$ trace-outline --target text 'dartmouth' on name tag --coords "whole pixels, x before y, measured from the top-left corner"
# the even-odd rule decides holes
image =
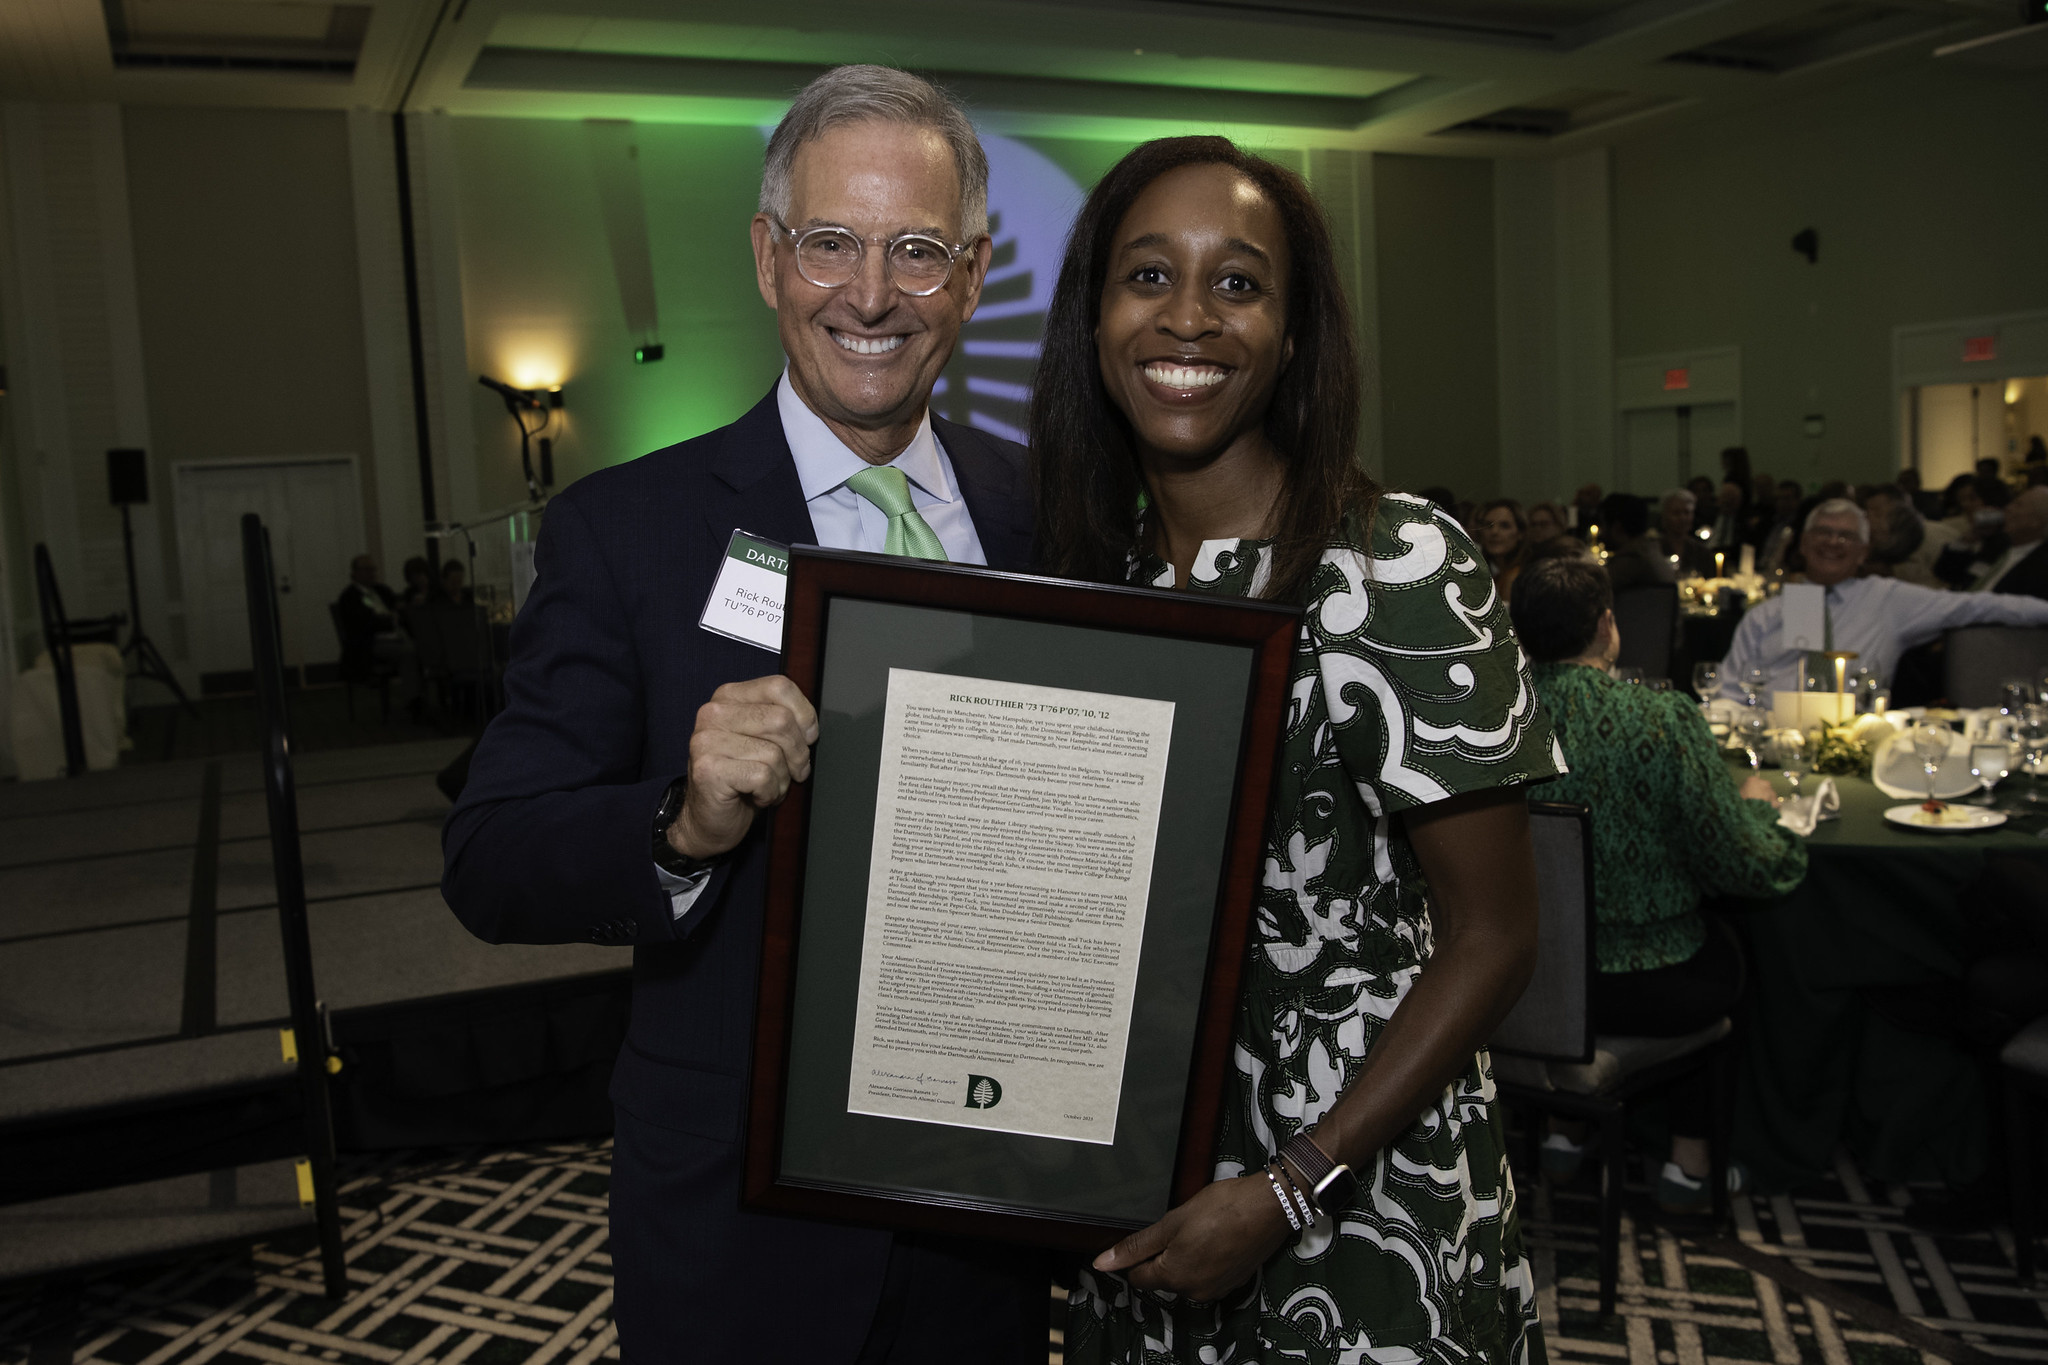
[[[720,572],[700,616],[701,628],[778,653],[782,649],[785,591],[788,567],[787,547],[736,529],[732,533]]]

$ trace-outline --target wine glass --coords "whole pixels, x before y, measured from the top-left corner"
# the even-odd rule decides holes
[[[1813,756],[1805,735],[1794,728],[1780,732],[1776,740],[1778,762],[1789,786],[1788,799],[1800,795],[1800,784],[1804,775],[1811,770]]]
[[[2023,766],[2029,777],[2029,786],[2025,799],[2031,804],[2041,804],[2048,799],[2041,796],[2040,777],[2044,761],[2048,761],[2048,705],[2034,703],[2023,707],[2020,718],[2020,734],[2023,756]]]
[[[1671,679],[1667,677],[1645,679],[1645,684],[1651,692],[1669,692],[1673,690],[1673,684]]]
[[[1619,681],[1625,684],[1641,685],[1644,681],[1643,668],[1635,666],[1615,667],[1613,676]]]
[[[1738,717],[1736,723],[1751,770],[1760,770],[1762,766],[1761,746],[1769,728],[1770,714],[1769,709],[1757,703],[1743,708]]]
[[[1771,674],[1763,667],[1753,667],[1745,673],[1742,683],[1746,703],[1752,707],[1768,702],[1771,683]]]
[[[1912,728],[1910,740],[1911,748],[1920,761],[1927,781],[1929,803],[1936,802],[1936,778],[1940,763],[1948,755],[1950,744],[1950,733],[1946,726],[1936,721],[1924,718]]]
[[[2001,684],[2001,701],[1998,709],[2000,714],[2008,716],[2017,715],[2021,707],[2036,699],[2036,695],[2033,685],[2023,679],[2009,679]]]
[[[1993,805],[1992,789],[2009,774],[2009,749],[2003,741],[1974,743],[1970,750],[1970,772],[1982,789],[1981,805]]]
[[[1712,699],[1718,687],[1720,676],[1718,663],[1710,661],[1694,663],[1691,675],[1693,690],[1699,701],[1704,702]]]
[[[2036,699],[2044,703],[2048,703],[2048,667],[2042,667],[2035,676],[2036,690]]]

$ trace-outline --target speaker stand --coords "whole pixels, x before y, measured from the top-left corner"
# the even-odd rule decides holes
[[[195,719],[200,718],[197,709],[154,644],[144,631],[140,613],[130,509],[130,504],[122,503],[120,507],[123,529],[124,552],[130,610],[131,635],[121,651],[124,657],[134,655],[136,665],[133,676],[162,683],[171,691],[183,709]]]

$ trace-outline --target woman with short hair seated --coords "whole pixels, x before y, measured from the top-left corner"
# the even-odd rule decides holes
[[[1777,897],[1797,887],[1806,872],[1807,852],[1800,838],[1778,825],[1774,792],[1754,773],[1737,785],[1696,705],[1684,694],[1622,683],[1611,674],[1619,646],[1607,571],[1586,557],[1550,557],[1527,563],[1512,589],[1511,612],[1543,709],[1550,715],[1570,772],[1541,789],[1541,800],[1584,803],[1592,812],[1596,960],[1590,1001],[1596,1033],[1675,1038],[1706,1028],[1732,1012],[1743,991],[1746,967],[1732,928],[1700,907],[1707,896]],[[1670,1093],[1671,1154],[1659,1180],[1658,1203],[1674,1213],[1702,1210],[1709,1204],[1707,1083],[1702,1079],[1680,1082]],[[1543,1151],[1546,1172],[1568,1176],[1581,1154],[1568,1131],[1554,1131]]]

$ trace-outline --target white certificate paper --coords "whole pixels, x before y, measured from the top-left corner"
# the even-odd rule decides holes
[[[1165,701],[890,669],[848,1100],[848,1112],[1102,1144],[1113,1144],[1174,708]]]

